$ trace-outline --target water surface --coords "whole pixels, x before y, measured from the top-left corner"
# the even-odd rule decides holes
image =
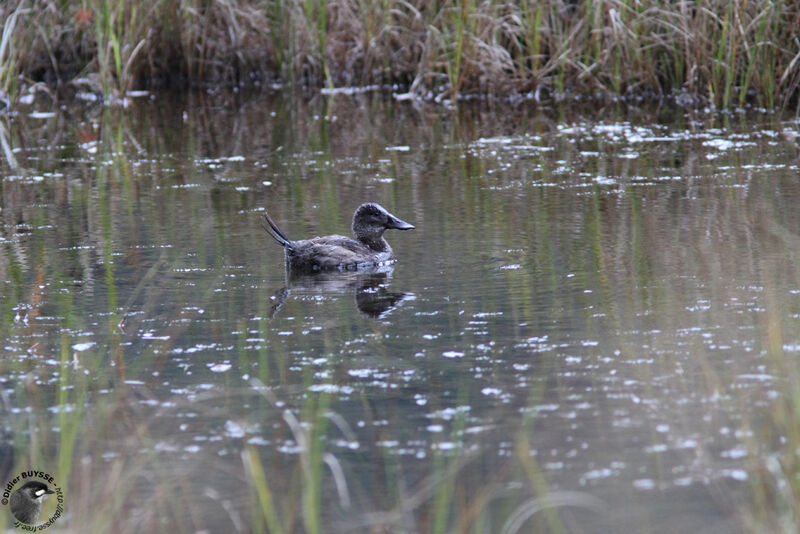
[[[300,100],[286,95],[152,96],[121,110],[37,103],[5,120],[6,159],[2,163],[0,328],[5,339],[0,370],[2,437],[8,473],[34,465],[57,473],[68,491],[63,529],[132,532],[266,531],[280,524],[284,531],[680,532],[756,530],[794,519],[789,483],[797,438],[792,412],[800,347],[800,234],[797,123],[778,114],[723,115],[676,110],[608,107],[543,109],[528,105],[474,104],[451,110],[416,106],[369,93]],[[287,279],[281,250],[260,227],[266,209],[291,238],[348,232],[353,209],[363,201],[378,201],[417,230],[386,233],[400,261],[387,272]]]

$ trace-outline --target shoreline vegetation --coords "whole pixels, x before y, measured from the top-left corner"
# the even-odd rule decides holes
[[[9,0],[0,4],[0,96],[7,107],[28,91],[84,87],[109,99],[133,89],[195,85],[222,87],[289,85],[314,89],[368,86],[388,87],[405,98],[449,100],[488,96],[546,100],[572,97],[654,99],[670,98],[685,106],[740,107],[750,105],[769,109],[796,104],[800,82],[800,4],[778,0],[636,0],[555,0],[510,2],[502,0],[386,0],[370,2],[359,0],[139,0]]]

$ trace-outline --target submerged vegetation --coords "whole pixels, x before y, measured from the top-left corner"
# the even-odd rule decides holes
[[[9,101],[40,81],[50,86],[85,84],[108,97],[136,87],[183,84],[256,85],[279,83],[317,87],[365,85],[394,86],[419,98],[455,99],[467,95],[528,95],[537,99],[570,95],[653,97],[671,96],[685,104],[710,104],[725,108],[749,103],[770,108],[794,101],[800,85],[800,45],[796,31],[800,22],[800,4],[778,0],[726,1],[601,0],[487,1],[385,0],[379,3],[350,0],[179,0],[83,0],[77,3],[48,0],[11,0],[0,4],[3,33],[0,42],[0,92]]]

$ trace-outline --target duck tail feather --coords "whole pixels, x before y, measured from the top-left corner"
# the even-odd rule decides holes
[[[282,246],[291,248],[291,241],[278,226],[269,216],[265,211],[262,226],[271,237]]]

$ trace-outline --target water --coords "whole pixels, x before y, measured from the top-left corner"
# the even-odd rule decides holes
[[[675,532],[756,530],[792,519],[793,406],[800,346],[800,256],[797,122],[776,114],[723,115],[633,108],[538,109],[527,105],[466,105],[458,111],[417,107],[369,93],[300,100],[279,95],[140,98],[130,109],[55,108],[43,101],[6,121],[7,158],[2,162],[1,325],[4,341],[0,380],[5,475],[36,467],[56,473],[66,488],[66,530],[167,531],[260,531],[279,523],[286,532],[449,531]],[[386,233],[400,261],[382,273],[286,279],[281,249],[262,231],[260,219],[265,208],[291,238],[348,232],[352,211],[362,201],[378,201],[417,230]]]

